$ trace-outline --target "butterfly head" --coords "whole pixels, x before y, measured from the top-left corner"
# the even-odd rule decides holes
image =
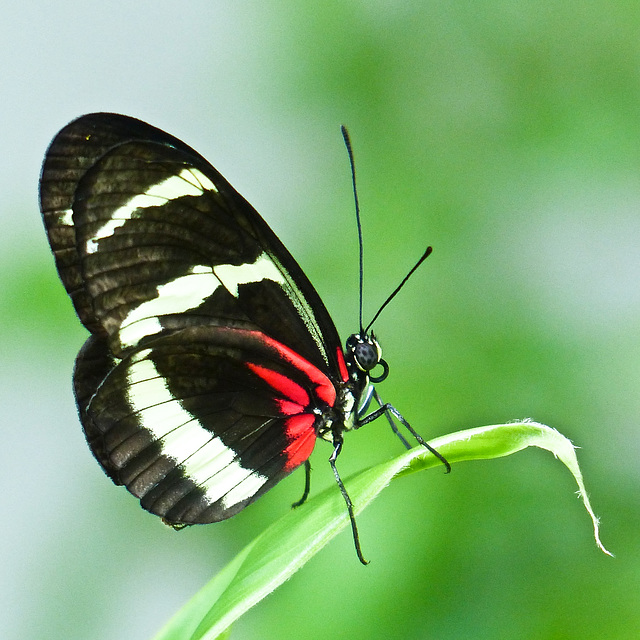
[[[362,332],[362,334],[353,334],[346,340],[346,361],[352,371],[360,378],[363,374],[368,376],[371,381],[375,383],[383,381],[387,377],[389,370],[388,364],[382,357],[382,351],[380,346],[373,333]],[[382,366],[383,370],[381,374],[377,376],[371,375],[371,371],[378,365]]]

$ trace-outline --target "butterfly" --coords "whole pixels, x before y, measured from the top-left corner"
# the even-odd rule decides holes
[[[349,336],[343,348],[334,324],[318,294],[293,257],[253,207],[201,155],[175,137],[137,119],[112,113],[93,113],[74,120],[57,134],[46,153],[40,183],[41,211],[60,278],[83,325],[91,334],[76,358],[73,381],[79,415],[89,447],[107,475],[139,499],[142,507],[175,527],[220,521],[235,515],[304,463],[306,479],[301,505],[310,493],[310,455],[318,438],[334,446],[329,460],[348,510],[358,557],[364,563],[351,501],[335,465],[346,433],[384,415],[408,448],[395,423],[401,423],[449,468],[447,460],[429,446],[393,406],[382,402],[373,384],[386,378],[389,370],[370,325]],[[391,299],[430,251],[430,247],[387,301]],[[347,132],[343,129],[351,163],[354,189],[353,157]],[[362,242],[360,312],[362,319]],[[379,407],[367,413],[373,398]]]

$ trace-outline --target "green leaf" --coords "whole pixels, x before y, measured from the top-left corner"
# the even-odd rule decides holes
[[[154,640],[213,640],[221,637],[233,622],[286,580],[350,523],[341,493],[331,486],[299,508],[290,512],[266,530],[243,550],[171,619]],[[464,430],[441,437],[430,442],[451,464],[465,460],[489,459],[509,455],[532,445],[551,451],[572,473],[578,486],[578,492],[592,520],[596,544],[604,553],[611,555],[600,542],[598,520],[590,505],[572,443],[556,430],[538,423],[527,421]],[[357,514],[373,500],[393,478],[443,465],[423,447],[416,447],[389,461],[376,465],[345,480]]]

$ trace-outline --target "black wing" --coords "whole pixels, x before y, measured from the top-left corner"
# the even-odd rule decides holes
[[[138,120],[114,114],[90,114],[73,121],[56,136],[45,158],[41,181],[41,208],[59,274],[80,318],[92,335],[78,356],[74,380],[80,415],[90,446],[107,473],[141,499],[143,506],[173,522],[206,522],[230,517],[309,457],[317,433],[336,399],[332,380],[345,379],[346,373],[337,332],[320,298],[294,259],[258,214],[205,159],[179,140]]]

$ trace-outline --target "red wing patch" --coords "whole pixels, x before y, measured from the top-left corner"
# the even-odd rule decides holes
[[[316,434],[314,426],[315,420],[315,416],[309,413],[292,416],[286,420],[286,435],[289,442],[284,451],[287,457],[287,461],[285,465],[285,471],[293,470],[308,459],[312,452],[316,441]]]
[[[315,391],[319,399],[325,402],[330,406],[334,405],[336,398],[336,391],[331,381],[325,374],[312,364],[294,351],[277,341],[259,332],[260,340],[276,350],[283,359],[305,374],[316,387]]]
[[[263,366],[248,362],[247,367],[255,373],[272,387],[276,391],[288,400],[278,399],[281,408],[285,414],[290,415],[302,412],[310,403],[310,399],[308,393],[298,384],[286,376],[271,369]]]
[[[339,345],[336,350],[337,354],[337,359],[340,372],[341,378],[343,382],[347,382],[349,378],[348,372],[342,349]]]
[[[252,363],[247,363],[247,367],[269,384],[274,390],[285,397],[276,399],[280,409],[284,414],[290,416],[285,421],[285,435],[288,443],[283,452],[286,458],[284,469],[287,472],[293,470],[308,459],[313,450],[317,436],[314,426],[317,416],[308,412],[311,400],[308,394],[301,386],[284,375],[266,367]]]
[[[317,437],[315,425],[320,416],[312,412],[319,400],[333,407],[336,397],[336,389],[328,377],[305,359],[284,345],[260,333],[260,339],[270,347],[276,350],[280,358],[305,375],[315,390],[315,398],[301,385],[287,376],[272,369],[255,363],[247,362],[246,366],[269,385],[279,395],[275,399],[281,412],[288,417],[284,421],[287,444],[283,451],[286,460],[284,471],[291,471],[307,460],[313,451]],[[341,368],[341,375],[346,375],[346,368],[341,350],[339,350],[339,360]]]

